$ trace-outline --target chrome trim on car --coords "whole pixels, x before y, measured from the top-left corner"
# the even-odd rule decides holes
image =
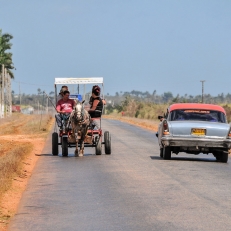
[[[191,138],[173,137],[167,136],[161,138],[161,142],[162,142],[164,146],[184,146],[191,147],[193,146],[208,147],[227,148],[230,149],[231,147],[231,140],[229,139],[210,139],[202,138],[200,137],[199,139],[195,138]]]

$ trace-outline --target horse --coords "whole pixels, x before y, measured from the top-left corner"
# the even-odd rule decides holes
[[[72,138],[76,143],[75,157],[76,156],[83,156],[84,154],[84,140],[87,133],[88,128],[90,121],[90,117],[88,113],[84,108],[83,105],[84,101],[82,102],[76,102],[76,105],[75,105],[71,114],[69,118],[69,124],[71,124],[72,134],[71,133]],[[78,144],[80,144],[80,148],[78,151]]]

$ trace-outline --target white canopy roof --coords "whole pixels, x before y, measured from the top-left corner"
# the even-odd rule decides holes
[[[103,86],[103,77],[82,77],[78,78],[74,77],[64,77],[58,78],[60,77],[56,78],[55,79],[55,84],[97,84],[102,83]]]

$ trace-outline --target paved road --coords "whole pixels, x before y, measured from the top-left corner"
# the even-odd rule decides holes
[[[74,149],[70,149],[70,157],[55,156],[51,155],[50,139],[44,150],[29,183],[28,187],[23,196],[19,210],[10,226],[10,231],[54,231],[72,230],[91,231],[114,231],[189,230],[231,230],[231,160],[226,164],[216,162],[212,155],[192,155],[182,154],[174,156],[172,160],[163,160],[159,158],[159,150],[154,133],[117,121],[103,120],[103,130],[110,130],[112,137],[112,155],[95,156],[93,148],[86,148],[84,157],[73,157]]]

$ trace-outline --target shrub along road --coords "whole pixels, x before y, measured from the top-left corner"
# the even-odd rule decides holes
[[[230,230],[231,202],[230,196],[231,190],[230,172],[231,168],[230,161],[226,164],[217,162],[212,155],[188,155],[180,152],[179,156],[173,156],[172,160],[164,160],[159,157],[159,149],[155,133],[115,120],[103,120],[103,129],[110,131],[112,138],[112,155],[95,156],[93,148],[85,148],[85,157],[74,157],[74,149],[70,149],[70,157],[51,156],[51,139],[48,140],[38,162],[21,201],[19,209],[10,226],[10,231],[22,230],[26,231],[33,230],[99,230],[103,231],[114,230],[195,230]]]
[[[26,189],[27,182],[31,175],[34,167],[38,158],[37,154],[40,154],[43,148],[48,133],[52,126],[54,120],[48,115],[33,115],[13,114],[11,117],[0,120],[0,230],[5,230],[10,218],[14,215],[21,197],[22,192]]]

